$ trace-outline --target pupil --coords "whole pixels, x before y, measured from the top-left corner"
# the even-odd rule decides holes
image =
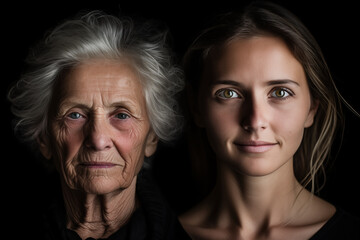
[[[127,115],[123,113],[121,113],[117,116],[121,119],[126,119]]]
[[[276,95],[280,97],[284,96],[284,91],[283,90],[279,90],[279,92],[278,90]]]
[[[226,95],[224,96],[228,98],[232,97],[233,93],[232,95],[232,91],[226,90],[224,95]]]
[[[71,118],[76,119],[80,117],[80,114],[78,113],[71,113],[70,116]]]

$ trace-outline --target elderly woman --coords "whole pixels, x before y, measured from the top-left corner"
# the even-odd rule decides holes
[[[9,99],[12,104],[12,111],[17,118],[15,129],[25,141],[41,153],[45,160],[54,164],[59,174],[63,199],[50,214],[46,215],[44,232],[47,239],[83,239],[92,238],[125,239],[188,239],[176,217],[167,207],[143,166],[146,159],[153,155],[156,150],[158,141],[169,142],[175,138],[181,128],[181,119],[178,114],[176,96],[183,86],[181,71],[172,62],[170,51],[166,42],[166,31],[156,29],[148,23],[138,25],[128,17],[122,19],[97,11],[93,11],[79,17],[65,21],[48,34],[28,58],[29,69],[9,92]]]

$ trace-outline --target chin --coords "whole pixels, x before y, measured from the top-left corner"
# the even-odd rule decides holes
[[[255,177],[261,177],[266,176],[272,173],[274,171],[269,171],[262,169],[248,169],[246,170],[241,172],[244,176]]]
[[[123,190],[129,187],[131,183],[130,181],[125,181],[122,179],[116,178],[118,179],[114,179],[104,176],[100,176],[102,177],[97,177],[93,178],[90,180],[85,180],[84,185],[83,183],[81,187],[84,192],[91,194],[102,195],[114,192]]]
[[[244,176],[259,177],[268,175],[272,173],[278,169],[280,167],[270,163],[271,162],[267,159],[256,159],[252,158],[254,159],[249,159],[245,161],[244,160],[240,161],[232,161],[233,163],[231,164],[233,169],[237,169],[237,170],[240,174]]]

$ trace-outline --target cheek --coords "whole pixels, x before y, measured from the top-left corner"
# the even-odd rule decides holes
[[[306,111],[304,110],[299,111],[299,108],[293,108],[292,110],[284,111],[275,114],[272,120],[272,128],[276,135],[280,138],[280,142],[286,142],[287,145],[292,147],[296,151],[300,144],[302,140],[304,131],[304,126],[306,119]],[[296,109],[298,111],[292,111]]]
[[[146,125],[138,123],[132,123],[127,130],[123,129],[117,132],[115,137],[113,141],[117,150],[127,165],[127,169],[133,171],[141,168],[143,162],[144,156],[145,142],[145,138],[149,130],[149,129]]]
[[[75,170],[72,164],[82,145],[84,137],[83,133],[82,128],[74,128],[73,126],[69,126],[65,124],[53,124],[53,130],[54,140],[52,145],[54,154],[53,159],[58,170],[62,174],[65,179],[72,179],[75,175]]]
[[[64,127],[64,128],[60,130],[57,139],[57,141],[62,148],[62,154],[64,157],[66,161],[70,161],[79,151],[84,141],[84,137],[83,130],[84,129],[80,128]]]
[[[238,118],[239,118],[238,107],[222,106],[217,104],[212,103],[208,103],[204,114],[205,118],[205,126],[208,136],[211,145],[215,148],[219,147],[225,144],[236,136],[237,130],[240,126]]]

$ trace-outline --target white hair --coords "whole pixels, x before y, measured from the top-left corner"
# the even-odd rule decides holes
[[[146,101],[146,105],[151,126],[161,141],[170,142],[175,139],[181,131],[183,124],[177,101],[178,94],[184,87],[182,72],[176,65],[167,42],[168,33],[165,28],[161,28],[152,22],[146,22],[136,25],[135,21],[128,17],[121,18],[106,14],[100,11],[91,11],[76,18],[67,20],[51,31],[29,56],[27,60],[29,69],[25,72],[17,83],[9,91],[8,98],[12,104],[12,111],[15,116],[15,131],[21,134],[22,140],[32,143],[36,143],[37,138],[48,130],[48,112],[53,93],[57,81],[61,80],[66,69],[74,67],[80,63],[93,59],[130,60],[140,76]]]

